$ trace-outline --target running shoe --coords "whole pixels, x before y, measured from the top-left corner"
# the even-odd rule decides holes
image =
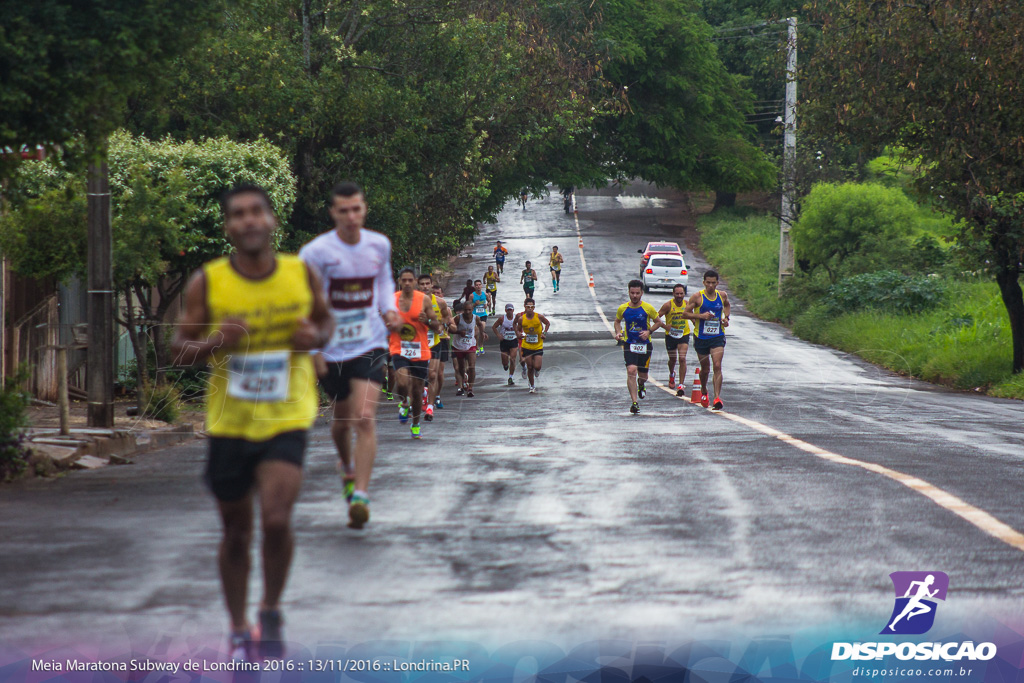
[[[645,398],[646,394],[646,390],[644,385],[639,385],[637,391],[638,398],[643,399]]]
[[[507,380],[507,386],[515,386],[514,380],[513,380],[512,376],[509,376]]]
[[[670,390],[675,389],[676,381],[676,377],[675,373],[670,373],[668,384],[668,387]]]
[[[458,396],[462,396],[466,393],[465,392],[464,388],[460,386],[457,390],[456,395]]]
[[[711,408],[712,411],[720,411],[723,409],[724,405],[720,398],[716,398]]]
[[[362,529],[368,520],[370,515],[368,498],[361,495],[354,495],[349,507],[349,528]]]
[[[710,404],[710,400],[708,394],[701,394],[700,399],[700,403],[703,407],[707,408]]]
[[[392,401],[394,398],[393,392],[385,391],[385,396],[387,401]]]
[[[480,355],[485,355],[485,349],[481,346],[477,353]]]
[[[467,388],[466,393],[466,397],[470,397],[470,398],[474,397],[474,394],[471,388]]]
[[[413,439],[421,439],[421,430],[420,425],[415,424],[411,426],[411,434]]]
[[[440,398],[440,396],[438,396],[435,400],[434,404],[436,408],[440,409],[444,408],[443,404]]]
[[[675,395],[678,397],[683,397],[684,395],[684,388],[681,384],[677,389]]]
[[[403,403],[399,407],[399,412],[398,412],[400,423],[405,424],[409,418],[411,412],[410,408]]]
[[[281,658],[284,653],[284,646],[282,632],[283,621],[279,610],[261,610],[259,614],[260,628],[260,635],[258,645],[258,652],[261,658]]]
[[[230,655],[231,661],[236,662],[241,662],[252,661],[253,657],[253,646],[254,644],[251,630],[247,629],[243,631],[232,632],[229,639]]]
[[[524,363],[521,367],[521,378],[523,379],[527,379],[527,369]]]
[[[424,417],[427,422],[433,421],[434,409],[433,405],[427,405],[424,410]]]
[[[630,408],[630,413],[634,415],[639,413],[640,412],[638,403],[637,402],[633,402]]]
[[[345,498],[346,502],[351,503],[354,491],[355,482],[354,478],[346,477],[343,480],[343,494]]]
[[[534,386],[530,386],[529,388],[529,392],[528,393],[532,394],[536,394],[537,392],[536,388]]]

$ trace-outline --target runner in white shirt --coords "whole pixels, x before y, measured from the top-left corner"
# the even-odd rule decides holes
[[[368,488],[377,448],[375,419],[377,398],[383,379],[383,369],[387,359],[388,333],[402,328],[395,305],[390,242],[386,236],[363,228],[367,207],[363,190],[353,182],[342,182],[333,189],[329,211],[336,228],[317,237],[300,250],[299,257],[320,274],[328,306],[335,318],[335,329],[330,342],[315,359],[321,387],[335,401],[331,432],[339,454],[344,492],[349,504],[350,527],[362,528],[369,518]]]
[[[472,301],[458,303],[454,308],[455,316],[448,327],[452,335],[452,340],[456,377],[459,387],[456,396],[474,397],[473,389],[476,373],[476,345],[478,336],[486,342],[487,336],[481,319],[475,315]]]
[[[516,385],[513,379],[516,367],[516,361],[519,350],[519,341],[515,326],[515,309],[514,304],[508,302],[505,306],[505,315],[497,319],[491,328],[499,340],[502,365],[508,374],[507,385],[512,386]]]

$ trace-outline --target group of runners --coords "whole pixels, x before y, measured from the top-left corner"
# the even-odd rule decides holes
[[[727,293],[718,291],[719,276],[715,270],[704,272],[702,290],[688,297],[685,285],[676,284],[673,289],[673,297],[658,309],[643,301],[643,284],[639,279],[628,282],[629,300],[618,308],[614,324],[615,337],[622,346],[627,373],[627,386],[631,400],[630,413],[640,413],[639,400],[645,399],[653,348],[653,334],[659,327],[664,329],[669,372],[668,388],[676,390],[676,396],[684,396],[686,374],[686,356],[692,337],[699,364],[700,404],[718,412],[725,407],[721,398],[722,376],[722,361],[726,344],[725,329],[729,325],[730,307]],[[713,370],[713,402],[708,387],[709,373]]]
[[[368,207],[361,187],[346,181],[334,187],[328,206],[333,228],[304,245],[297,256],[275,253],[273,237],[277,224],[269,194],[257,185],[232,187],[222,198],[226,236],[234,248],[232,254],[207,263],[191,277],[186,288],[184,309],[172,344],[178,365],[207,364],[211,367],[206,400],[206,425],[209,447],[204,480],[216,499],[223,530],[218,562],[231,628],[231,658],[280,657],[283,653],[281,598],[293,552],[291,513],[300,491],[307,438],[320,406],[317,382],[332,402],[330,434],[337,452],[341,494],[347,505],[350,528],[362,529],[370,519],[370,482],[377,452],[377,413],[381,389],[392,384],[402,424],[411,419],[411,437],[420,438],[420,418],[430,422],[441,403],[446,363],[454,361],[457,395],[473,398],[477,356],[487,338],[487,314],[495,314],[497,289],[508,252],[499,242],[494,251],[495,264],[450,308],[432,275],[402,269],[395,287],[389,238],[364,227]],[[665,326],[670,357],[670,386],[676,384],[675,365],[685,377],[685,356],[693,320],[698,324],[694,342],[701,364],[702,402],[707,407],[707,361],[714,363],[715,409],[721,409],[721,361],[730,308],[725,293],[716,293],[717,273],[707,272],[703,291],[687,299],[681,285],[659,312],[643,301],[640,281],[629,282],[630,301],[618,308],[615,333],[623,345],[634,414],[645,394],[654,330]],[[509,302],[489,328],[497,338],[507,386],[513,386],[518,363],[534,394],[551,320],[537,312],[533,294],[537,273],[528,261],[519,278],[525,294],[522,312]],[[255,625],[246,616],[250,552],[258,498],[262,541],[263,591]],[[562,258],[555,246],[549,259],[554,291],[558,290]]]

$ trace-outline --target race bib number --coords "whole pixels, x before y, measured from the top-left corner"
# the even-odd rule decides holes
[[[279,402],[287,399],[290,374],[291,351],[276,351],[272,352],[234,355],[230,357],[227,364],[228,376],[228,395],[236,399],[254,402]]]
[[[496,284],[489,284],[487,287],[487,291],[490,292],[496,292]]]
[[[401,356],[409,359],[416,360],[421,358],[422,354],[421,344],[417,342],[401,341]]]
[[[670,328],[669,335],[670,337],[678,339],[683,337],[686,332],[686,328]]]
[[[427,341],[428,347],[432,347],[436,345],[437,341],[436,333],[432,330],[428,330],[427,335]]]
[[[513,330],[505,330],[503,333],[503,338],[507,341],[515,341],[517,338],[517,333]]]
[[[535,344],[539,342],[539,334],[526,334],[525,339],[526,343]]]
[[[704,335],[717,335],[721,333],[721,321],[717,319],[704,321],[703,329]]]
[[[481,316],[486,314],[486,308],[485,304],[478,304],[474,309],[474,313]]]
[[[629,351],[636,354],[645,355],[648,351],[648,345],[645,343],[636,344],[638,343],[634,343],[629,345]]]
[[[342,346],[350,344],[356,344],[366,341],[370,336],[370,327],[366,309],[356,310],[331,310],[335,320],[335,329],[329,345],[334,346]]]

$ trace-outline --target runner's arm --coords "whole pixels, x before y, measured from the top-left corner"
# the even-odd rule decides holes
[[[390,331],[395,332],[401,330],[401,321],[398,313],[394,295],[396,288],[391,269],[392,248],[390,240],[386,241],[385,260],[374,280],[374,297],[378,309]]]
[[[730,308],[731,308],[727,294],[725,292],[721,292],[720,295],[723,300],[723,327],[729,327],[729,320]]]
[[[542,332],[542,336],[546,336],[551,324],[549,320],[544,316],[540,314],[537,314],[540,320],[544,326],[544,328]]]
[[[498,317],[495,321],[491,328],[495,335],[496,337],[499,333],[498,332],[498,328],[500,325],[502,321],[502,317]]]
[[[486,341],[488,338],[485,325],[480,318],[475,316],[476,317],[477,325],[479,329],[482,336],[482,340]]]
[[[431,299],[424,295],[423,300],[422,314],[426,315],[427,320],[426,321],[429,328],[434,331],[438,331],[440,328],[440,321],[433,309]]]
[[[219,330],[208,332],[209,324],[209,313],[206,303],[206,279],[203,270],[198,270],[192,276],[186,286],[184,295],[185,301],[184,310],[179,318],[172,344],[172,351],[175,365],[186,366],[196,365],[204,362],[220,346],[233,346],[239,342],[246,332],[244,321],[224,321]]]
[[[627,304],[623,304],[618,309],[614,323],[614,335],[617,340],[622,340],[622,326],[623,314]]]
[[[304,318],[299,321],[299,326],[292,338],[294,350],[306,351],[321,348],[327,344],[333,332],[334,321],[327,307],[320,278],[314,269],[306,264],[309,285],[313,296],[311,312],[309,318]]]

